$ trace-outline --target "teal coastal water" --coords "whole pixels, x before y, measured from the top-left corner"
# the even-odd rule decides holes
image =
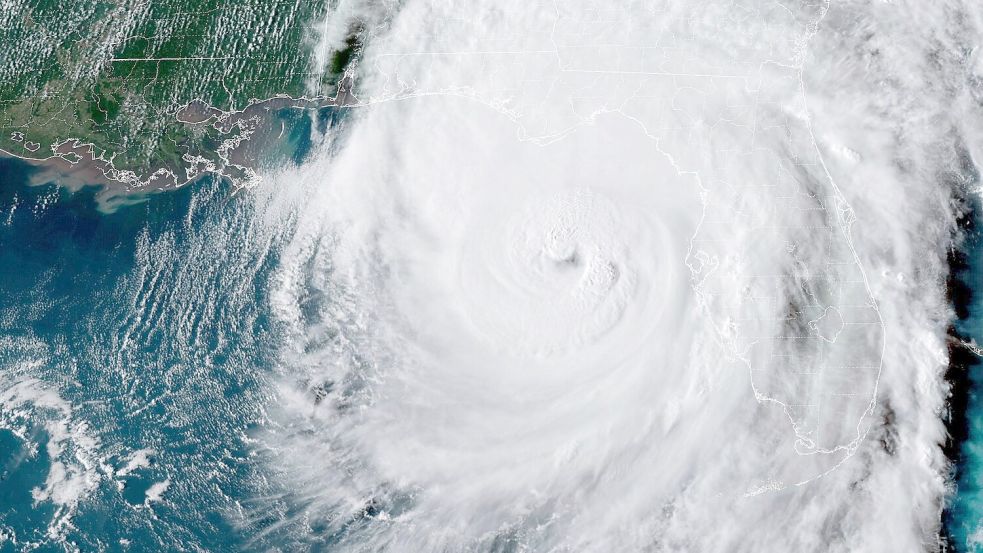
[[[964,412],[954,413],[957,424],[964,424],[965,439],[958,449],[957,477],[955,489],[946,513],[945,522],[956,551],[983,552],[983,364],[978,356],[965,349],[956,349],[950,352],[957,365],[952,369],[963,377],[956,385],[966,386]],[[962,339],[983,343],[983,231],[983,223],[980,219],[980,205],[977,197],[973,218],[969,220],[970,230],[963,248],[961,267],[956,277],[961,283],[962,297],[955,297],[957,319],[954,323],[954,329]],[[956,390],[953,397],[958,397],[960,390]]]
[[[0,303],[3,307],[0,330],[15,346],[4,350],[2,365],[6,380],[38,379],[45,388],[51,387],[72,410],[71,420],[83,420],[99,443],[97,458],[119,471],[133,451],[151,449],[150,464],[120,478],[97,469],[99,483],[91,497],[80,499],[72,530],[52,541],[75,543],[84,548],[114,548],[127,543],[138,551],[196,543],[212,551],[229,546],[230,529],[222,512],[249,470],[241,434],[255,416],[256,365],[263,363],[264,320],[260,301],[233,302],[218,280],[207,286],[208,275],[191,256],[210,248],[200,239],[242,207],[220,183],[207,181],[107,215],[98,213],[91,190],[71,195],[52,185],[29,187],[24,185],[23,168],[4,160],[0,198],[10,221],[0,229]],[[9,430],[3,436],[8,458],[0,494],[9,500],[0,521],[14,543],[47,542],[56,506],[43,501],[33,508],[32,489],[42,485],[53,461],[43,451],[50,438],[44,426],[33,420],[30,440],[17,439]],[[257,261],[247,252],[237,259],[211,251],[218,267],[249,279],[257,296],[265,267],[246,276],[241,268]],[[169,479],[168,500],[144,507],[147,488]],[[182,481],[209,478],[211,486],[183,486]],[[215,497],[181,497],[205,489]],[[204,510],[182,508],[189,504],[212,507]]]
[[[283,532],[270,531],[291,507],[286,500],[265,499],[260,509],[252,498],[275,498],[281,492],[257,461],[251,433],[262,423],[270,370],[275,364],[279,337],[269,313],[268,282],[276,266],[281,234],[257,231],[257,204],[249,193],[237,193],[221,181],[207,178],[177,191],[151,195],[139,204],[121,206],[112,213],[99,212],[93,187],[71,193],[53,184],[29,185],[32,168],[14,159],[0,159],[0,551],[129,551],[270,549],[287,543]],[[282,147],[297,164],[310,152],[312,124],[325,130],[333,114],[280,114],[292,126]],[[289,221],[279,230],[289,233]]]

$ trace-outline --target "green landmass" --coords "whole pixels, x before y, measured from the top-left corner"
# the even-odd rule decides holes
[[[315,101],[334,97],[345,70],[356,60],[362,32],[356,21],[344,23],[353,30],[345,43],[324,57],[327,67],[320,70],[314,65],[318,23],[330,14],[332,0],[161,0],[136,2],[128,0],[8,0],[0,12],[0,150],[28,158],[43,159],[53,155],[52,147],[73,138],[91,146],[93,157],[114,169],[109,178],[137,185],[161,167],[182,176],[190,165],[209,166],[221,173],[229,140],[248,130],[245,125],[215,125],[216,117],[179,122],[177,112],[193,101],[209,114],[234,112],[273,97],[307,98]]]

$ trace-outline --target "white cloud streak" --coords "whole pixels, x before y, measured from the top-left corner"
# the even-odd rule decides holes
[[[795,8],[775,3],[650,3],[417,1],[407,3],[386,34],[372,37],[359,80],[367,106],[358,110],[340,146],[276,182],[277,201],[296,218],[297,232],[276,283],[276,312],[294,337],[282,355],[284,381],[266,440],[313,537],[349,551],[914,551],[935,549],[946,462],[942,455],[945,347],[944,257],[956,210],[951,172],[977,147],[958,111],[969,102],[967,85],[954,76],[973,64],[957,55],[972,24],[947,25],[961,7],[855,3]]]

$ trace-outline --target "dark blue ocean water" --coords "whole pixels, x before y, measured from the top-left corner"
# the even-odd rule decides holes
[[[261,226],[261,201],[210,177],[176,191],[150,195],[107,214],[99,210],[96,187],[72,193],[52,183],[31,186],[32,168],[20,161],[0,158],[0,551],[142,551],[189,550],[226,551],[312,548],[309,540],[292,541],[291,533],[317,533],[317,528],[278,527],[299,508],[280,487],[257,449],[254,431],[263,424],[282,336],[270,311],[269,291],[281,248],[291,232],[289,219]],[[975,369],[968,407],[969,438],[962,446],[962,465],[947,521],[957,545],[968,551],[983,551],[983,373]],[[323,134],[334,122],[330,111],[307,115],[286,109],[279,116],[290,131],[272,151],[286,163],[301,164],[313,148],[312,129]],[[983,294],[979,292],[957,329],[983,343]],[[970,241],[968,282],[983,283],[983,240]],[[47,480],[68,471],[45,498]],[[2,394],[17,385],[23,392],[12,398]],[[157,500],[147,493],[167,483]],[[148,463],[131,463],[142,452]]]
[[[0,159],[0,393],[20,384],[20,395],[0,399],[0,551],[40,550],[127,551],[267,549],[275,545],[276,532],[266,537],[258,532],[273,525],[289,507],[272,499],[279,491],[257,463],[251,433],[261,423],[270,368],[275,364],[278,338],[266,295],[283,234],[257,228],[254,198],[210,177],[173,192],[154,194],[107,214],[99,211],[94,187],[71,193],[53,184],[29,185],[32,168],[18,160]],[[280,114],[292,130],[279,146],[291,162],[301,163],[311,148],[311,125],[323,131],[333,115],[301,116],[287,111]],[[56,484],[45,499],[46,481],[54,476]],[[150,462],[131,464],[141,450]],[[157,500],[146,492],[166,486]],[[261,508],[250,502],[265,496]]]
[[[215,274],[187,270],[188,256],[202,253],[195,236],[225,224],[241,206],[220,183],[207,180],[111,214],[98,213],[91,189],[71,195],[53,185],[27,187],[25,166],[5,159],[0,164],[0,207],[19,206],[0,229],[0,332],[33,344],[27,351],[3,351],[2,371],[27,373],[54,387],[74,411],[73,417],[88,422],[108,463],[121,466],[129,451],[153,448],[153,464],[122,478],[122,491],[105,475],[93,497],[81,502],[68,538],[84,548],[113,547],[128,539],[136,550],[194,542],[211,550],[226,548],[231,532],[222,511],[250,470],[241,435],[255,417],[256,368],[265,362],[263,344],[269,332],[262,308],[264,264],[243,251],[216,251]],[[21,542],[41,540],[48,530],[49,516],[33,514],[31,488],[43,484],[50,460],[42,453],[25,451],[47,441],[45,436],[18,443],[9,432],[0,435],[8,461],[0,493],[7,511],[0,520]],[[183,296],[197,287],[186,280],[214,278],[224,270],[259,262],[260,266],[241,287],[258,301],[231,302],[217,281],[199,297]],[[169,477],[172,483],[164,501],[147,509],[133,508],[143,502],[146,488]],[[188,477],[208,478],[210,486],[182,487]],[[26,372],[23,366],[42,364]]]
[[[953,355],[959,365],[955,370],[964,371],[968,391],[965,413],[956,415],[963,415],[968,433],[959,450],[956,487],[946,515],[946,523],[958,551],[983,552],[983,364],[978,357],[964,350],[960,355]],[[956,277],[964,284],[967,295],[954,324],[955,329],[962,338],[974,340],[978,344],[983,344],[983,222],[979,202],[977,202],[972,228],[964,245],[965,265]]]

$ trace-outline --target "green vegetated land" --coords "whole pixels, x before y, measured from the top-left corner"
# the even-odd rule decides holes
[[[255,101],[277,96],[326,98],[333,96],[342,72],[352,60],[359,40],[354,36],[336,52],[332,52],[322,73],[315,71],[314,52],[317,37],[314,28],[326,15],[331,0],[85,0],[7,0],[0,12],[0,149],[23,157],[42,158],[52,156],[51,146],[73,137],[94,145],[95,156],[111,161],[119,179],[135,182],[161,166],[183,174],[185,153],[221,165],[217,150],[241,128],[221,130],[210,124],[178,122],[175,115],[181,107],[196,99],[222,111],[240,110]]]

